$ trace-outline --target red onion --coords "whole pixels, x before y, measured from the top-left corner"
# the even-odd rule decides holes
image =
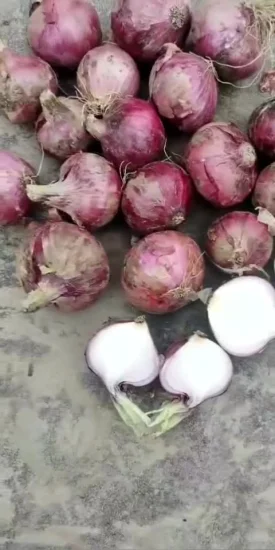
[[[269,93],[269,95],[274,95],[275,91],[275,71],[273,68],[272,70],[266,71],[263,75],[259,84],[259,88],[262,93]]]
[[[80,310],[90,305],[98,298],[108,285],[109,279],[109,268],[107,256],[102,246],[94,237],[84,230],[64,222],[47,223],[33,231],[20,254],[18,268],[20,281],[28,295],[23,304],[24,311],[29,312],[54,303],[59,309],[66,312]]]
[[[234,274],[252,273],[265,267],[271,257],[273,249],[273,239],[269,233],[267,226],[258,221],[257,216],[248,212],[234,211],[216,220],[210,227],[207,233],[206,246],[206,251],[215,265],[227,273]]]
[[[25,189],[26,182],[30,179],[35,178],[35,173],[33,168],[25,161],[16,155],[7,151],[0,151],[0,225],[13,224],[17,222],[27,214],[30,207],[30,202],[27,196]]]
[[[234,124],[221,122],[215,122],[206,125],[196,132],[189,144],[186,153],[186,163],[187,169],[199,193],[207,200],[215,206],[220,207],[226,207],[233,206],[242,202],[251,193],[256,181],[256,154],[253,147],[249,142],[246,136]]]
[[[144,312],[162,314],[178,310],[197,297],[196,293],[202,288],[205,271],[204,259],[199,247],[193,239],[186,235],[173,231],[164,231],[151,234],[142,239],[134,246],[130,250],[126,256],[122,276],[122,285],[129,303]]]
[[[186,172],[180,167],[170,162],[155,162],[145,166],[129,179],[123,193],[122,204],[122,211],[129,226],[136,232],[143,234],[168,228],[174,228],[184,221],[189,210],[190,206],[192,192],[190,179]]]
[[[87,149],[92,139],[84,127],[83,118],[83,105],[76,99],[61,97],[57,97],[49,91],[44,91],[41,96],[41,103],[43,112],[36,123],[37,138],[42,148],[47,152],[59,159],[63,160],[76,153]]]
[[[252,199],[255,206],[263,208],[267,210],[275,217],[275,162],[268,166],[259,174],[254,191]]]
[[[86,0],[40,0],[40,4],[33,12],[30,17],[28,30],[29,42],[32,48],[38,56],[56,66],[60,66],[73,69],[77,67],[84,55],[91,49],[101,44],[102,36],[99,18],[96,9]]]
[[[182,52],[178,47],[173,44],[167,44],[164,48],[164,54],[155,62],[150,75],[149,86],[150,94],[160,114],[174,124],[181,130],[189,133],[195,131],[203,125],[213,120],[217,106],[218,94],[218,89],[212,66],[204,59],[191,53]]]
[[[275,99],[270,99],[254,110],[249,121],[249,137],[256,149],[270,159],[275,161]]]
[[[145,0],[118,0],[116,9],[114,9],[111,15],[111,24],[114,37],[116,42],[133,57],[140,61],[154,61],[157,57],[162,46],[167,42],[182,44],[189,30],[190,24],[190,19],[189,0],[152,0],[149,2]]]
[[[113,219],[119,208],[122,184],[120,178],[115,169],[107,160],[100,156],[92,153],[82,153],[80,152],[69,158],[61,167],[59,181],[46,185],[27,185],[27,193],[30,199],[35,202],[41,202],[48,206],[56,208],[70,216],[74,222],[91,230],[94,230],[105,225]]]
[[[41,110],[39,98],[41,93],[45,90],[49,89],[53,92],[57,92],[58,86],[56,75],[48,64],[37,57],[20,55],[7,48],[0,42],[0,106],[4,111],[9,120],[13,123],[27,123],[35,121],[40,110]]]
[[[77,84],[78,90],[83,97],[88,101],[87,106],[92,113],[96,115],[102,115],[117,97],[130,97],[138,94],[140,83],[140,78],[138,69],[133,59],[124,51],[114,44],[108,43],[91,50],[87,53],[82,60],[78,68],[77,75]]]
[[[164,149],[166,139],[164,127],[153,105],[149,102],[139,99],[131,98],[116,101],[101,120],[92,115],[88,115],[86,122],[86,126],[91,135],[100,141],[104,155],[119,168],[122,166],[132,169],[136,169],[159,158],[162,154]]]
[[[221,78],[230,82],[246,78],[261,70],[263,66],[265,53],[269,46],[271,26],[268,27],[270,15],[269,9],[262,5],[262,9],[247,2],[227,0],[209,0],[193,11],[191,31],[189,37],[189,43],[193,51],[197,54],[215,61],[215,66]],[[271,12],[275,9],[271,7]]]

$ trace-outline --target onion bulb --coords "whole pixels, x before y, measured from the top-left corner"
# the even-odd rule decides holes
[[[36,176],[33,168],[25,161],[16,155],[7,151],[0,151],[0,225],[15,224],[26,216],[30,208],[30,201],[26,192],[26,186],[27,182],[34,181]]]
[[[259,221],[267,225],[270,233],[274,236],[275,234],[275,162],[268,166],[259,174],[253,194],[252,201],[259,213],[258,216]]]
[[[275,99],[270,99],[262,104],[254,110],[250,118],[248,134],[251,141],[259,153],[273,161],[275,160]]]

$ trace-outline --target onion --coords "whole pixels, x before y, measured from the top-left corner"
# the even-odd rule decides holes
[[[271,257],[273,249],[273,240],[268,231],[267,226],[261,223],[253,213],[236,211],[228,214],[216,220],[210,227],[207,233],[206,246],[206,252],[215,265],[225,272],[232,274],[242,274],[248,272],[253,273],[253,271],[261,270],[267,264]]]
[[[41,93],[45,90],[49,89],[53,92],[57,92],[58,86],[56,75],[48,64],[37,57],[20,55],[5,47],[0,40],[0,106],[4,111],[9,120],[13,123],[27,123],[35,121],[40,110],[41,110],[39,98]]]
[[[122,211],[129,226],[138,233],[144,234],[163,229],[176,227],[184,221],[189,211],[192,192],[190,179],[186,172],[180,167],[170,162],[157,162],[146,165],[129,179],[123,193],[122,204]]]
[[[140,85],[140,78],[138,69],[133,59],[124,51],[114,44],[108,43],[91,50],[87,53],[82,60],[78,68],[77,75],[77,84],[78,90],[83,97],[88,101],[87,106],[92,113],[101,116],[117,97],[129,97],[137,95]]]
[[[27,185],[27,193],[31,201],[40,202],[48,206],[56,208],[70,216],[74,222],[91,230],[94,230],[105,225],[113,219],[119,208],[122,184],[120,178],[115,169],[107,160],[100,156],[92,153],[77,153],[68,159],[61,167],[59,181],[46,185]]]
[[[102,35],[99,18],[96,9],[86,0],[40,0],[40,4],[33,12],[30,17],[28,31],[29,42],[32,48],[37,55],[51,64],[72,69],[76,68],[85,54],[91,49],[99,45],[102,39]]]
[[[266,71],[263,75],[259,84],[259,88],[262,93],[269,93],[269,95],[274,95],[275,91],[275,71],[273,68],[272,70]]]
[[[142,239],[134,246],[130,250],[126,256],[122,276],[122,285],[129,303],[142,311],[161,314],[178,310],[197,297],[197,293],[202,287],[204,279],[205,268],[203,256],[196,242],[188,236],[174,231],[165,231],[151,234]]]
[[[107,256],[101,244],[86,231],[75,226],[64,222],[47,223],[33,231],[21,252],[18,264],[18,270],[20,281],[28,295],[23,304],[24,312],[30,312],[51,304],[56,305],[60,310],[65,312],[81,310],[90,305],[100,296],[107,286],[109,281],[109,268]]]
[[[112,11],[111,18],[111,24],[114,37],[116,42],[133,57],[140,61],[154,61],[157,57],[162,46],[167,42],[182,44],[189,30],[190,24],[189,0],[152,0],[149,2],[145,0],[118,0],[116,8]]]
[[[151,421],[148,415],[142,412],[121,389],[122,384],[128,384],[138,387],[144,386],[152,382],[158,375],[162,360],[159,356],[151,336],[145,319],[139,317],[136,321],[122,322],[115,322],[104,327],[90,340],[86,352],[87,366],[100,377],[108,390],[113,401],[114,405],[124,422],[133,429],[137,436],[149,433]]]
[[[207,200],[215,206],[220,207],[227,207],[236,205],[244,201],[253,189],[256,179],[256,154],[254,148],[249,142],[246,136],[234,124],[221,122],[215,122],[206,125],[196,132],[192,138],[188,146],[185,159],[187,169],[199,193]]]
[[[31,180],[35,178],[35,173],[33,168],[25,161],[16,155],[7,151],[0,151],[0,225],[13,224],[22,219],[28,212],[30,207],[30,203],[25,190],[25,186],[28,180]]]
[[[256,184],[252,198],[253,203],[256,207],[259,212],[258,216],[258,220],[267,225],[270,233],[274,236],[275,234],[275,162],[265,168],[260,174],[256,182]]]
[[[140,99],[132,98],[117,100],[105,114],[101,120],[90,114],[87,118],[86,126],[91,135],[100,141],[104,155],[119,168],[123,166],[133,170],[157,159],[162,155],[165,145],[166,140],[164,127],[155,109],[151,103]]]
[[[195,131],[203,125],[213,120],[217,106],[218,94],[218,90],[212,67],[209,62],[202,58],[191,53],[182,52],[178,47],[173,44],[167,44],[163,49],[163,55],[155,62],[150,75],[149,85],[150,95],[156,106],[160,115],[166,118],[181,130],[189,133]]]
[[[275,161],[275,99],[270,99],[262,104],[252,112],[249,122],[249,137],[256,149],[270,159]]]
[[[59,159],[64,160],[70,156],[80,151],[87,149],[92,139],[84,127],[83,118],[83,107],[80,101],[71,98],[61,97],[57,97],[49,91],[44,91],[40,97],[43,112],[36,124],[37,138],[42,148],[47,152]]]
[[[272,21],[270,17],[274,11],[274,5],[269,8],[264,2],[259,1],[254,4],[240,0],[222,0],[209,0],[193,10],[191,31],[189,38],[189,43],[193,51],[197,54],[210,59],[214,61],[217,70],[221,78],[230,82],[247,78],[260,71],[263,66],[265,54],[268,48],[272,30]]]
[[[269,341],[275,338],[275,291],[272,285],[263,278],[252,276],[247,276],[234,279],[226,283],[217,289],[210,300],[208,306],[208,316],[211,328],[217,341],[226,351],[232,355],[242,357],[246,357],[262,351]]]

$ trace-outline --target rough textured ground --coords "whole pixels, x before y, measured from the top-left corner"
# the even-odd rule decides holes
[[[24,236],[24,228],[1,229],[0,239],[0,549],[7,550],[216,550],[275,550],[275,441],[274,420],[275,378],[274,361],[275,343],[254,359],[235,362],[235,376],[231,386],[225,395],[202,405],[188,420],[162,439],[138,441],[120,422],[101,384],[88,372],[84,361],[83,352],[88,339],[107,317],[128,315],[132,312],[125,303],[119,285],[119,276],[123,255],[129,244],[129,233],[117,225],[99,235],[108,252],[112,268],[112,283],[105,295],[92,309],[69,317],[50,309],[27,315],[20,312],[20,302],[23,296],[15,275],[15,253]],[[150,321],[162,349],[176,336],[198,328],[207,330],[203,307],[195,304],[176,315]],[[28,0],[1,0],[0,37],[19,51],[27,50],[25,31],[28,8]],[[235,121],[245,128],[248,115],[262,99],[254,88],[242,90],[222,89],[218,118]],[[0,124],[0,147],[17,153],[38,167],[40,160],[40,152],[30,128],[13,126],[1,115]],[[186,229],[200,240],[213,213],[202,207]],[[56,176],[58,165],[50,159],[45,159],[41,181],[50,181]],[[209,283],[216,285],[223,279],[209,267]],[[109,10],[99,0],[101,16]]]

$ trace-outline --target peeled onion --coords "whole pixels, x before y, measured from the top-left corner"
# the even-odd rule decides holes
[[[25,161],[16,155],[7,151],[2,150],[0,153],[0,225],[12,224],[16,223],[26,216],[30,207],[30,202],[25,189],[27,182],[35,179],[35,173],[33,168]]]
[[[249,121],[249,138],[257,150],[265,156],[272,160],[275,160],[275,99],[270,99],[262,104],[253,111]]]

